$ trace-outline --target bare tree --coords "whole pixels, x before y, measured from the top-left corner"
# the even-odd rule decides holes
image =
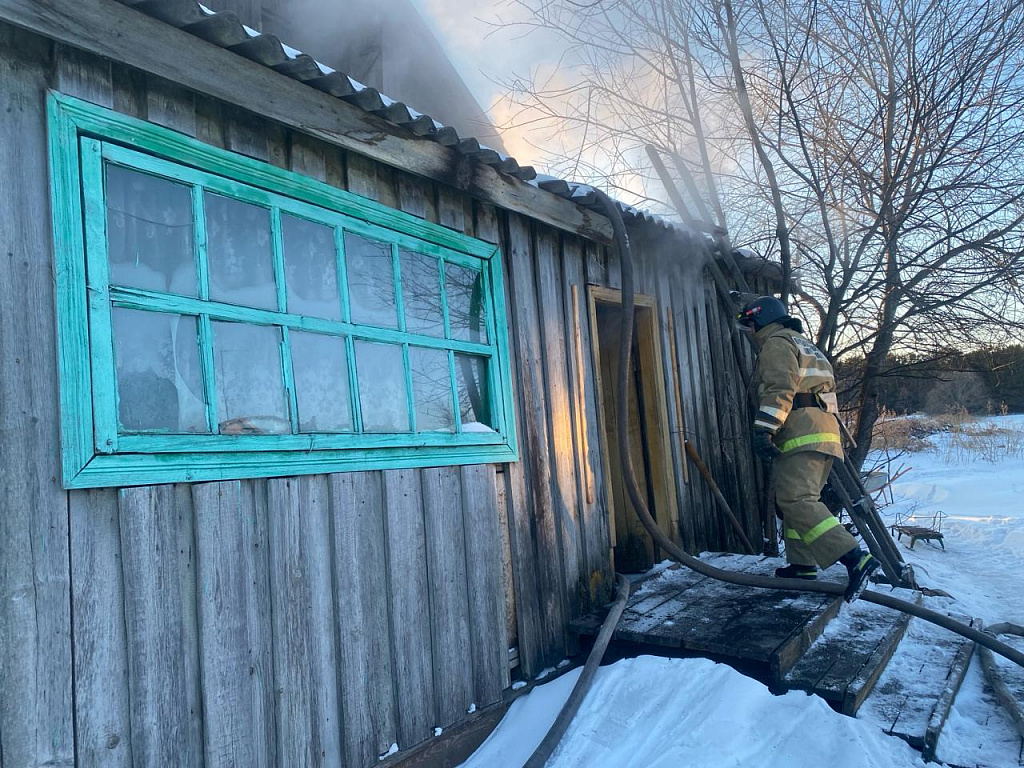
[[[566,39],[577,80],[558,89],[521,82],[510,84],[509,97],[520,107],[517,122],[556,127],[563,141],[561,169],[627,191],[654,188],[639,148],[651,143],[679,156],[691,178],[703,180],[702,189],[687,188],[695,211],[729,229],[734,243],[765,253],[780,252],[785,270],[797,278],[796,306],[816,333],[816,342],[832,359],[864,357],[855,402],[856,461],[862,464],[878,412],[878,382],[893,351],[934,352],[1019,335],[1020,285],[1024,262],[1024,7],[1009,0],[964,5],[947,0],[842,0],[826,4],[812,0],[596,0],[516,0],[532,11],[532,24],[559,31]]]

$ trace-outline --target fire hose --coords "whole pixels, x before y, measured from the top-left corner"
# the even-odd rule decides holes
[[[762,576],[717,568],[686,552],[662,531],[651,514],[637,482],[626,430],[619,429],[617,447],[627,494],[641,523],[658,546],[673,559],[701,575],[735,585],[783,591],[844,595],[844,586],[833,583],[810,583],[804,580]],[[614,244],[619,256],[621,275],[622,314],[617,375],[618,395],[616,402],[616,419],[619,424],[628,424],[628,393],[635,304],[632,257],[624,222],[618,206],[604,192],[594,189],[595,193],[612,225]],[[620,581],[619,597],[604,623],[599,636],[606,636],[603,645],[596,643],[566,705],[545,737],[524,768],[543,768],[556,748],[589,689],[608,643],[622,613],[628,594],[628,584],[624,596]],[[930,609],[883,593],[865,590],[859,599],[903,612],[949,630],[1024,667],[1024,653],[984,632]],[[620,574],[616,580],[625,580]],[[593,668],[588,676],[587,667]]]

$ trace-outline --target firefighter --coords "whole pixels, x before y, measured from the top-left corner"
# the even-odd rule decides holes
[[[787,565],[774,571],[777,577],[816,580],[818,567],[826,568],[839,560],[848,570],[847,602],[855,600],[867,585],[870,574],[881,565],[875,557],[860,548],[857,541],[819,499],[834,460],[843,458],[837,415],[838,411],[833,370],[825,355],[804,337],[800,320],[789,316],[782,302],[768,295],[746,303],[738,317],[739,324],[752,332],[758,351],[755,375],[759,407],[753,426],[754,450],[765,462],[771,462],[777,503],[784,522]]]

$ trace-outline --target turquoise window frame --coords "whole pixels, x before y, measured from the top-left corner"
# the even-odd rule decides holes
[[[68,489],[283,476],[330,472],[518,461],[519,456],[515,426],[501,253],[498,247],[275,166],[214,147],[168,129],[52,91],[48,95],[49,144],[55,259],[63,485]],[[283,382],[294,430],[297,416],[289,343],[289,331],[312,331],[346,338],[355,432],[269,435],[173,434],[123,434],[119,428],[111,319],[111,306],[197,316],[209,425],[215,424],[210,325],[216,319],[282,327]],[[173,179],[193,187],[194,220],[201,221],[203,189],[271,208],[278,304],[275,311],[209,301],[203,227],[195,232],[199,293],[191,297],[110,285],[106,249],[106,201],[102,192],[105,161]],[[447,350],[456,432],[361,433],[353,343],[362,339],[402,346],[411,426],[415,431],[415,409],[409,380],[409,345]],[[451,339],[443,278],[440,282],[445,338],[417,335],[405,331],[398,249],[407,249],[438,258],[442,276],[447,263],[479,269],[483,275],[487,344]],[[280,213],[292,214],[335,227],[343,320],[336,321],[287,313],[280,234]],[[345,270],[343,231],[391,243],[399,328],[390,330],[350,323]],[[455,380],[455,354],[461,352],[486,358],[492,432],[461,432]]]

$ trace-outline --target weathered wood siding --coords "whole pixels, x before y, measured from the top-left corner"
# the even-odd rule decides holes
[[[71,623],[71,564],[68,497],[60,487],[55,340],[45,118],[43,91],[54,76],[47,43],[0,25],[0,198],[4,209],[0,214],[0,760],[5,766],[72,765],[75,753],[73,713]],[[102,609],[94,603],[90,584],[83,596],[100,621],[108,621]]]
[[[405,749],[500,699],[511,680],[509,645],[518,648],[518,674],[533,676],[570,653],[568,623],[607,600],[612,582],[609,524],[587,285],[618,287],[621,267],[605,246],[282,127],[149,74],[45,41],[0,23],[0,181],[18,194],[0,198],[0,437],[3,507],[0,522],[0,757],[6,765],[116,765],[372,765],[395,742]],[[301,173],[502,246],[521,461],[513,465],[391,471],[73,492],[60,490],[52,245],[48,200],[45,101],[50,87]],[[749,414],[723,325],[727,320],[702,266],[707,251],[681,234],[637,234],[637,289],[656,297],[669,425],[696,443],[755,537],[760,536],[755,472],[742,430]],[[695,472],[684,482],[682,443],[671,440],[682,541],[689,550],[734,548],[735,543]],[[670,393],[681,387],[682,414]]]

